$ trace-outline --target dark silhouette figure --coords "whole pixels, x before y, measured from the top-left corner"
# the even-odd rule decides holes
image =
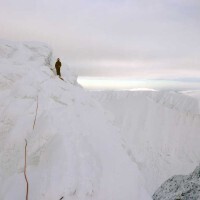
[[[62,64],[60,61],[60,59],[58,58],[55,64],[56,71],[58,76],[61,77],[60,69]]]

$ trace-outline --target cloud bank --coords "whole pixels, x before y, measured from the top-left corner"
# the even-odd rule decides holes
[[[66,59],[72,66],[77,68],[80,75],[85,76],[144,76],[157,77],[169,74],[169,75],[191,77],[195,76],[200,77],[200,28],[199,24],[200,18],[200,0],[150,0],[83,0],[25,0],[20,0],[16,1],[8,0],[0,0],[1,5],[0,20],[0,24],[1,28],[0,37],[15,40],[38,40],[46,42],[52,46],[57,54]]]

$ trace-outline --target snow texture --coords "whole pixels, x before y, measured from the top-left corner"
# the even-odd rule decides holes
[[[0,200],[20,200],[25,199],[26,189],[26,185],[23,172],[24,168],[24,159],[25,138],[28,142],[27,151],[27,174],[30,188],[29,193],[29,200],[58,200],[63,197],[63,200],[88,200],[150,200],[151,198],[144,186],[145,181],[135,161],[130,158],[123,146],[123,140],[117,127],[113,122],[111,114],[104,109],[98,102],[79,86],[75,83],[76,77],[64,63],[61,70],[63,81],[56,76],[53,64],[54,59],[51,49],[46,44],[31,42],[18,43],[6,41],[0,41],[0,152]],[[33,123],[36,116],[36,123],[33,131]],[[37,105],[38,100],[38,110],[36,115]]]
[[[161,185],[161,187],[157,190],[153,196],[153,199],[156,200],[199,200],[200,198],[200,167],[198,166],[194,171],[194,172],[189,175],[185,175],[174,176]]]
[[[123,143],[124,148],[131,159],[135,162],[145,178],[146,187],[152,195],[161,184],[170,177],[176,174],[189,174],[200,162],[200,112],[199,105],[200,99],[196,97],[200,95],[197,91],[195,92],[185,92],[187,95],[174,92],[155,92],[151,91],[133,92],[128,91],[120,92],[107,92],[90,92],[93,97],[100,102],[102,106],[113,114],[112,117],[113,124],[117,126],[124,142]]]

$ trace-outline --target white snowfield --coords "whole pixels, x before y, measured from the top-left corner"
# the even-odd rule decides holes
[[[145,182],[137,164],[143,163],[146,156],[150,154],[146,151],[150,146],[145,147],[147,141],[154,143],[149,137],[143,140],[143,145],[139,147],[145,135],[137,135],[144,133],[137,129],[132,129],[134,134],[129,138],[139,142],[130,143],[133,150],[138,148],[137,152],[142,149],[136,158],[137,163],[127,153],[126,147],[118,128],[113,122],[113,117],[94,99],[89,94],[76,84],[76,76],[71,73],[65,64],[63,65],[61,72],[65,81],[60,80],[51,69],[52,52],[45,44],[39,43],[17,43],[5,41],[0,41],[0,155],[0,200],[20,200],[25,199],[26,191],[26,184],[24,176],[25,144],[25,138],[28,142],[27,151],[27,174],[29,185],[29,200],[58,200],[62,198],[68,200],[151,200],[150,196],[146,191],[145,186]],[[188,153],[188,159],[197,160],[199,146],[195,146],[194,140],[191,154],[195,157],[190,158],[190,152],[185,152],[183,157]],[[127,123],[132,121],[124,119],[131,116],[117,115],[123,119],[122,121],[117,118],[114,122],[120,121],[120,128],[123,121]],[[130,136],[129,128],[133,128],[131,124],[125,124],[129,127],[123,130],[125,135]],[[142,129],[147,126],[143,126],[144,121],[135,121],[139,123],[136,127]],[[191,128],[200,127],[195,123],[199,122],[195,117]],[[141,110],[137,109],[137,113],[144,116],[146,109]],[[161,133],[160,137],[151,139],[159,141],[158,146],[164,133]],[[136,106],[133,101],[131,109],[135,110]],[[120,113],[125,105],[117,109]],[[200,138],[194,138],[193,131],[191,137],[197,141]],[[152,166],[163,168],[156,163]],[[35,116],[36,120],[34,130],[33,127]],[[149,162],[156,162],[156,156],[153,161],[149,160]],[[139,99],[147,99],[139,95]],[[176,137],[180,139],[180,131]],[[143,170],[143,164],[138,166]],[[150,172],[158,168],[148,170]],[[148,180],[148,183],[155,180]],[[156,118],[158,113],[154,113]],[[154,100],[148,100],[150,103]],[[187,141],[186,145],[191,143]]]
[[[199,106],[200,98],[200,92],[196,91],[190,91],[184,92],[185,95],[174,92],[132,92],[97,92],[92,94],[104,107],[106,110],[110,110],[114,115],[113,124],[119,127],[119,130],[124,140],[124,147],[132,160],[136,162],[145,179],[148,190],[152,195],[160,185],[170,177],[176,174],[189,174],[200,162],[200,111]]]

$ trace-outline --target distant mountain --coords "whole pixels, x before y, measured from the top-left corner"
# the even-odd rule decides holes
[[[108,111],[112,113],[110,117],[113,124],[118,128],[124,143],[124,148],[131,159],[136,162],[145,179],[146,186],[151,194],[167,179],[175,174],[186,174],[193,170],[199,164],[200,160],[200,108],[199,110],[200,101],[197,97],[197,92],[193,95],[189,96],[175,92],[163,92],[147,91],[129,92],[131,91],[115,92],[108,91],[106,92],[90,92],[93,97]]]

